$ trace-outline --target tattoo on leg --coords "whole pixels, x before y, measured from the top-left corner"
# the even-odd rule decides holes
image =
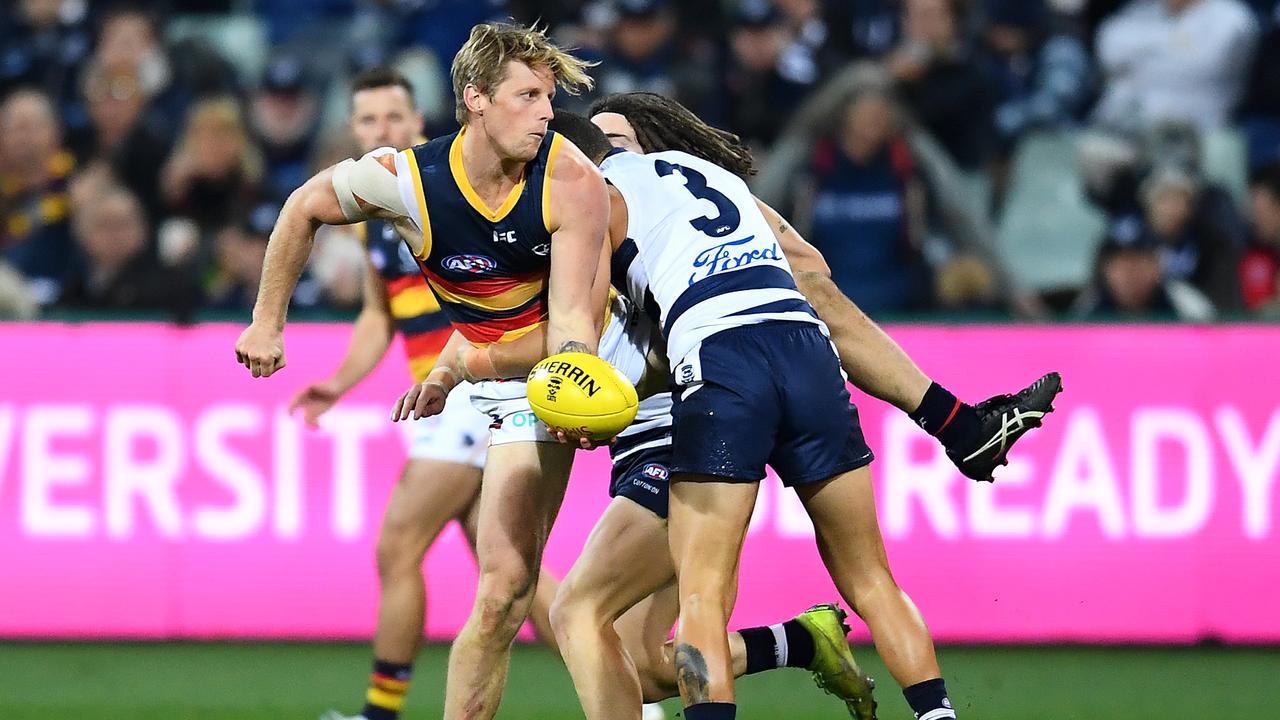
[[[678,685],[683,692],[687,704],[703,703],[709,701],[709,675],[705,659],[700,651],[694,646],[684,643],[680,643],[676,646],[675,655],[675,661]]]
[[[574,341],[567,341],[562,344],[557,352],[559,353],[572,352],[590,353],[591,352],[588,346],[582,342]]]

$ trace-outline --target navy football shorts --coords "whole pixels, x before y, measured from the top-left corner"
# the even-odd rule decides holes
[[[643,449],[626,455],[622,460],[614,462],[611,476],[610,497],[623,497],[636,503],[652,512],[660,518],[666,519],[668,515],[669,493],[669,468],[671,456],[671,445]],[[624,450],[614,450],[615,454],[623,454]]]
[[[671,472],[701,474],[728,481],[758,481],[764,477],[766,464],[774,468],[785,486],[816,483],[869,464],[874,457],[861,432],[856,406],[851,403],[837,356],[828,339],[816,324],[781,320],[723,330],[703,341],[695,356],[682,361],[673,372],[681,386],[674,391],[674,421]]]

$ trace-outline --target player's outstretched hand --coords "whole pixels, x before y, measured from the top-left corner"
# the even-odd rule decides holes
[[[237,361],[249,369],[253,377],[267,377],[284,367],[286,363],[284,353],[282,332],[254,323],[244,330],[237,341],[235,348]]]
[[[331,381],[325,381],[308,386],[296,394],[289,405],[288,411],[291,415],[298,410],[302,410],[305,423],[312,428],[318,427],[318,418],[329,410],[341,398],[341,393],[335,384]]]
[[[429,380],[413,385],[397,402],[391,416],[392,421],[396,422],[409,419],[422,419],[439,414],[444,408],[448,392],[441,382],[433,380]]]

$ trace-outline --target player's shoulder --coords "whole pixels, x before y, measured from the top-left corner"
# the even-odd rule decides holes
[[[600,168],[582,153],[578,147],[556,132],[551,142],[554,148],[552,156],[547,165],[548,180],[557,185],[575,185],[581,183],[593,184],[602,182]]]

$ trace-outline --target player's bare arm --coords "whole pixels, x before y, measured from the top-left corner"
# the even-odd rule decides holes
[[[289,300],[312,248],[316,231],[321,224],[348,224],[374,217],[398,220],[408,213],[402,209],[389,156],[376,151],[357,161],[348,160],[318,173],[291,194],[282,209],[268,243],[252,324],[242,334],[236,345],[237,360],[248,368],[255,377],[268,377],[285,365],[282,333]]]
[[[809,243],[774,209],[757,199],[757,205],[769,223],[792,270],[798,288],[827,326],[842,363],[850,379],[860,390],[907,411],[915,408],[932,382],[895,342],[843,294],[832,278],[830,269],[821,253]]]
[[[316,230],[320,224],[346,222],[332,187],[333,168],[316,175],[291,194],[282,209],[268,242],[252,324],[244,331],[236,345],[237,360],[248,368],[254,377],[268,377],[285,365],[282,334],[289,300],[311,250]]]
[[[592,353],[596,351],[603,316],[600,312],[608,298],[608,283],[596,282],[605,236],[609,226],[610,203],[605,183],[598,169],[575,147],[567,142],[552,175],[551,210],[552,246],[549,281],[547,346],[555,352],[575,351]]]

